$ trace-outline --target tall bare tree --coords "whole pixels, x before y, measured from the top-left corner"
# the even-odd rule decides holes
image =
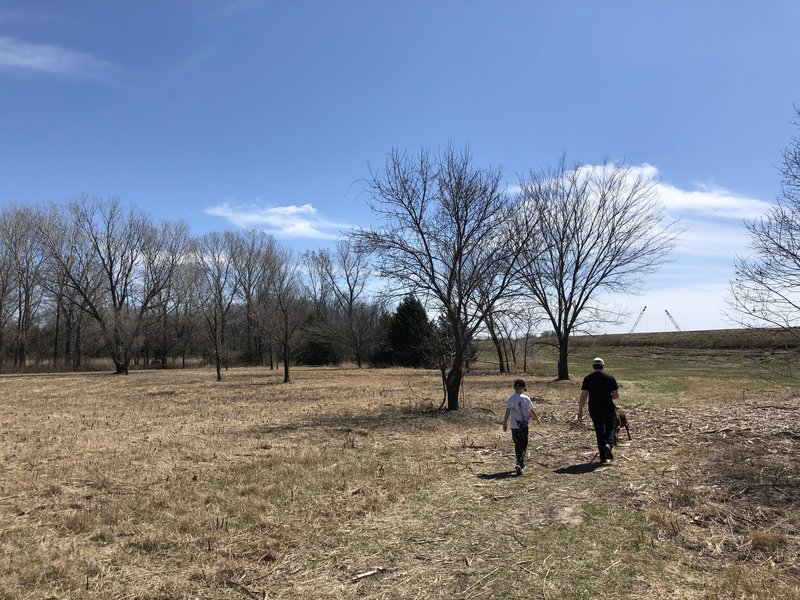
[[[369,301],[366,288],[371,274],[367,256],[361,252],[348,240],[343,240],[337,243],[336,250],[333,255],[324,250],[325,257],[322,264],[336,304],[336,309],[339,316],[337,329],[360,369],[365,361],[369,350],[375,344],[380,317],[383,312],[380,303]]]
[[[370,194],[369,206],[382,221],[382,226],[356,231],[351,235],[358,248],[377,257],[377,274],[391,281],[398,296],[413,294],[428,301],[447,322],[452,336],[452,346],[446,367],[442,371],[448,410],[458,409],[468,347],[494,305],[505,293],[518,266],[517,259],[529,238],[530,228],[511,229],[510,202],[502,183],[502,174],[498,168],[476,168],[468,150],[458,151],[451,147],[436,155],[423,151],[413,159],[393,149],[388,155],[383,173],[373,171],[367,183]]]
[[[48,251],[49,258],[62,269],[66,278],[67,298],[71,298],[77,307],[96,321],[118,374],[127,373],[132,353],[146,320],[157,317],[156,303],[159,292],[166,286],[184,255],[188,234],[185,224],[164,222],[158,226],[137,208],[124,208],[117,198],[103,200],[84,196],[70,203],[65,217],[40,219],[38,234]]]
[[[563,157],[557,166],[536,172],[520,182],[519,211],[528,215],[527,222],[533,226],[533,238],[542,244],[535,249],[538,254],[524,261],[521,273],[529,292],[544,311],[555,334],[558,347],[558,380],[569,379],[568,359],[570,338],[575,331],[595,328],[616,318],[595,301],[600,292],[634,292],[645,274],[651,272],[666,261],[679,233],[676,222],[667,222],[654,180],[646,174],[621,164],[607,162],[597,167],[576,166],[569,169]]]
[[[16,291],[15,262],[11,242],[5,235],[0,235],[0,372],[3,371],[5,356],[6,333],[15,309],[14,299]],[[0,212],[0,231],[6,231],[12,227],[13,218],[12,211],[7,209]]]
[[[240,282],[232,257],[239,243],[235,234],[230,232],[214,232],[203,235],[194,242],[195,262],[200,273],[199,279],[198,296],[202,313],[207,326],[207,332],[213,348],[217,382],[222,380],[221,367],[223,349],[225,348],[227,323],[231,309],[239,292]]]
[[[10,208],[6,218],[0,221],[0,235],[11,259],[16,293],[16,322],[14,346],[14,365],[19,368],[24,368],[27,361],[29,331],[33,325],[43,300],[44,292],[42,277],[44,258],[43,250],[38,238],[36,225],[37,215],[34,209],[20,206]]]
[[[173,315],[172,330],[176,343],[176,352],[181,358],[181,366],[185,369],[187,356],[192,349],[198,330],[202,328],[201,305],[200,298],[201,280],[204,276],[194,261],[186,261],[180,265],[176,272],[172,289],[176,306]]]
[[[769,326],[781,328],[796,337],[800,337],[800,243],[800,136],[794,136],[783,152],[780,168],[781,180],[781,194],[763,217],[745,222],[753,252],[752,256],[735,258],[735,278],[730,284],[730,292],[727,301],[732,310],[730,316],[732,320],[746,326]],[[800,109],[795,109],[795,124],[800,130]]]
[[[274,318],[274,336],[280,349],[284,372],[284,383],[290,383],[290,366],[300,333],[310,314],[310,303],[303,293],[303,288],[299,273],[299,266],[290,250],[286,249],[279,249],[276,256],[276,267],[266,282],[265,291],[261,296],[265,303],[269,303],[275,308],[271,313]]]
[[[264,232],[251,230],[236,234],[235,242],[231,256],[239,284],[238,293],[244,305],[245,311],[245,324],[246,346],[248,360],[252,361],[256,357],[260,358],[263,352],[263,340],[258,327],[257,308],[257,298],[259,289],[263,288],[265,282],[269,277],[276,263],[277,243],[272,236]]]

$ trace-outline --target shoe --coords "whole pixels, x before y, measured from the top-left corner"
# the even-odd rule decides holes
[[[515,471],[517,476],[521,476],[523,472],[523,467],[522,467],[519,465],[515,465]]]
[[[614,459],[611,447],[608,443],[605,446],[605,455],[607,459],[612,460]]]
[[[609,460],[603,459],[601,460],[600,461],[600,466],[607,466],[609,464],[608,461]]]

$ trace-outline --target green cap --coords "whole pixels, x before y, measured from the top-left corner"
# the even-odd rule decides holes
[[[604,361],[602,358],[598,357],[592,360],[592,365],[595,366],[604,366]]]

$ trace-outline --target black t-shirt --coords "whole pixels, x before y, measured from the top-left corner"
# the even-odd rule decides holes
[[[590,412],[601,411],[614,406],[612,396],[612,392],[619,389],[617,382],[613,375],[606,373],[602,370],[597,370],[584,377],[581,389],[589,392],[589,400],[588,404]]]

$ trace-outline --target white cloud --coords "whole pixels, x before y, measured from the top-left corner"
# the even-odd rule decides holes
[[[726,219],[754,219],[764,214],[770,206],[768,202],[758,199],[738,195],[722,188],[686,191],[662,182],[658,184],[661,199],[667,209],[672,212],[691,213]]]
[[[87,54],[51,45],[33,44],[8,37],[0,37],[0,68],[30,71],[54,75],[89,78],[100,76],[113,70],[113,66],[109,63],[95,58]]]
[[[654,182],[661,201],[669,213],[678,216],[708,217],[731,220],[754,219],[764,214],[772,204],[763,200],[742,195],[720,187],[699,186],[692,190],[685,190],[659,180],[659,169],[648,163],[643,164],[629,167],[629,180],[640,178]],[[577,172],[587,176],[594,173],[599,173],[610,165],[581,165]],[[513,184],[508,186],[508,191],[513,194],[519,193],[521,189],[520,184]]]
[[[225,202],[221,204],[204,209],[207,214],[224,218],[236,226],[245,229],[261,229],[277,237],[288,238],[300,238],[334,240],[340,237],[340,230],[349,228],[350,226],[323,218],[312,204],[279,206],[275,207],[263,207],[255,204],[243,205],[235,205],[230,202]]]
[[[662,203],[669,212],[684,215],[702,216],[725,219],[733,219],[737,220],[757,218],[765,213],[771,204],[763,200],[742,195],[720,187],[700,186],[693,190],[684,190],[659,180],[659,172],[656,167],[647,163],[631,167],[631,177],[639,176],[656,182],[656,187]],[[601,168],[596,166],[587,166],[588,170]]]
[[[684,218],[680,223],[686,228],[676,243],[675,253],[682,253],[697,257],[720,258],[728,258],[732,260],[735,255],[741,256],[749,253],[749,235],[741,221],[705,220],[695,220]]]

